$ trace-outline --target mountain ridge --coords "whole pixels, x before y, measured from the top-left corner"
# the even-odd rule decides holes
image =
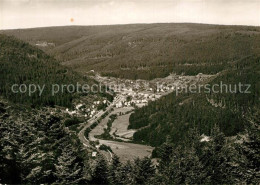
[[[257,54],[260,50],[260,27],[244,26],[232,26],[218,25],[174,23],[160,23],[156,24],[142,24],[86,26],[75,26],[40,28],[21,30],[12,30],[2,31],[6,34],[14,36],[35,45],[39,42],[53,43],[55,46],[38,47],[43,50],[60,61],[65,65],[73,68],[74,70],[83,74],[90,70],[95,70],[104,75],[132,79],[153,79],[159,77],[164,77],[172,73],[192,75],[197,74],[201,72],[207,74],[215,74],[227,67],[229,62],[243,57],[250,54]]]

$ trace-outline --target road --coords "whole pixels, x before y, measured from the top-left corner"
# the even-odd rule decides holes
[[[86,138],[84,134],[86,129],[91,126],[94,122],[98,121],[99,118],[105,113],[109,111],[113,108],[115,104],[122,100],[123,98],[122,96],[119,96],[115,97],[113,102],[107,107],[105,111],[99,111],[93,118],[89,119],[82,129],[80,131],[78,134],[78,136],[81,142],[85,147],[94,148],[93,146],[89,144],[89,140]]]
[[[138,144],[124,142],[120,142],[107,140],[97,139],[94,137],[95,133],[95,129],[103,124],[106,124],[106,120],[102,123],[101,123],[89,133],[89,140],[85,138],[84,134],[86,129],[99,119],[103,114],[109,111],[113,108],[115,104],[121,101],[122,101],[123,97],[121,96],[117,96],[111,104],[107,107],[105,111],[101,111],[96,114],[95,117],[91,118],[88,122],[82,129],[79,133],[78,136],[80,140],[83,144],[86,147],[93,148],[91,149],[96,149],[96,148],[90,145],[88,141],[96,141],[98,140],[100,144],[104,144],[111,147],[111,148],[116,155],[120,158],[122,162],[126,162],[128,160],[133,160],[138,157],[142,158],[146,156],[150,156],[152,152],[153,148],[154,147]],[[111,161],[112,157],[112,153],[108,153],[103,151],[99,151],[108,159],[106,160]]]
[[[101,121],[94,129],[93,128],[89,134],[89,140],[92,141],[99,141],[100,146],[102,144],[109,146],[112,149],[113,153],[117,155],[119,158],[121,162],[127,162],[128,160],[132,161],[138,157],[143,158],[147,156],[150,156],[154,148],[150,146],[125,142],[121,142],[110,140],[98,139],[94,136],[99,135],[100,135],[104,132],[104,128],[108,127],[107,126],[107,123],[109,119],[109,115],[114,114],[120,112],[124,113],[126,111],[127,113],[127,109],[123,108],[117,108],[112,111],[108,116],[101,120]],[[123,120],[119,120],[120,124],[127,124],[128,126],[129,122],[129,118],[127,121],[128,123],[123,123]],[[112,126],[112,130],[116,125],[113,122]],[[118,116],[120,117],[124,116],[123,114],[122,116]]]

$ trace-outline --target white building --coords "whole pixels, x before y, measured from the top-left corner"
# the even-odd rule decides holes
[[[148,101],[144,99],[143,101],[142,99],[142,103],[148,103]]]
[[[82,108],[83,104],[78,104],[77,106],[76,104],[76,109],[79,110],[81,106]]]
[[[121,108],[123,106],[122,102],[120,102],[116,104],[116,108]]]
[[[92,152],[92,157],[96,157],[97,153],[98,152]]]
[[[210,141],[210,137],[203,134],[202,133],[200,142],[206,142]]]

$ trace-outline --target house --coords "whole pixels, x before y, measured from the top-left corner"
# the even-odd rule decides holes
[[[76,109],[79,110],[81,106],[82,108],[83,104],[78,104],[77,106],[76,104]]]
[[[122,102],[120,102],[116,104],[116,108],[121,108],[123,106]]]
[[[98,152],[92,152],[92,157],[96,157],[97,153]]]
[[[45,47],[49,46],[47,45],[49,44],[45,41],[46,42],[38,43],[37,42],[36,46]]]
[[[143,101],[142,99],[142,103],[148,103],[148,101],[144,99]]]
[[[76,114],[76,111],[68,111],[69,116],[70,115],[72,115]]]
[[[95,101],[93,102],[95,105],[99,104],[99,101]]]
[[[206,142],[210,141],[210,137],[203,134],[202,133],[200,142]]]

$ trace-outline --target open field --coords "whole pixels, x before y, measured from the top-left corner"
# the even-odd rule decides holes
[[[125,107],[124,108],[120,108],[113,111],[98,124],[89,134],[89,140],[92,141],[99,141],[100,145],[103,144],[111,147],[111,148],[115,154],[119,157],[122,162],[126,162],[128,160],[133,160],[138,157],[142,158],[146,156],[150,156],[153,149],[153,147],[145,145],[136,144],[124,142],[120,142],[107,140],[99,139],[95,138],[95,135],[100,135],[104,132],[104,128],[107,128],[107,124],[110,115],[119,113],[123,113],[127,112],[133,108]],[[131,132],[134,130],[128,131],[127,132],[127,128],[129,124],[129,114],[125,115],[119,116],[115,121],[116,124],[112,123],[112,130],[114,130],[118,129],[119,133],[116,133],[123,136],[125,135],[132,136]],[[130,132],[127,134],[125,133]]]
[[[129,123],[129,118],[131,114],[132,113],[129,113],[127,114],[116,117],[118,118],[113,122],[111,132],[110,130],[110,135],[113,135],[114,133],[118,136],[124,138],[132,138],[134,133],[137,131],[133,129],[128,130],[128,128],[127,130]]]
[[[128,160],[132,161],[137,158],[137,157],[142,158],[146,156],[151,156],[152,152],[154,148],[150,146],[137,144],[121,142],[112,141],[104,140],[99,140],[100,144],[106,144],[104,145],[110,146],[114,153],[119,157],[121,162],[127,162]]]

